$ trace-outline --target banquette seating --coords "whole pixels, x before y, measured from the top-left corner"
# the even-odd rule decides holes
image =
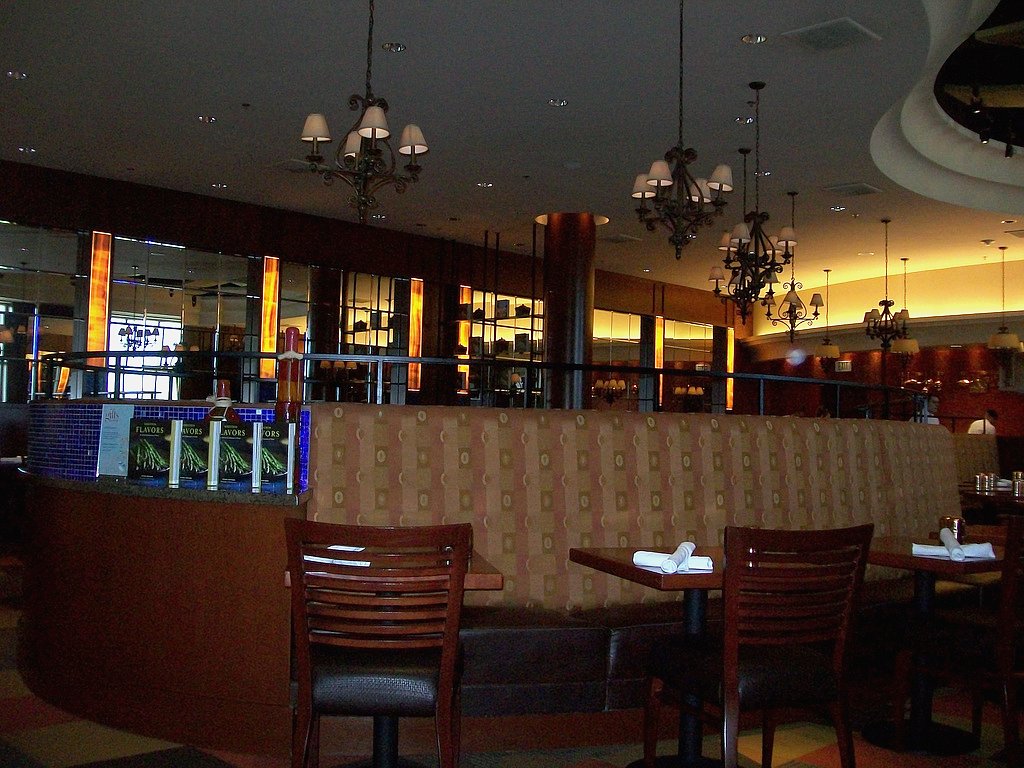
[[[681,630],[680,594],[658,592],[568,562],[571,547],[624,546],[673,549],[680,540],[719,546],[725,525],[802,529],[874,524],[876,535],[927,535],[941,516],[959,512],[953,436],[945,428],[903,422],[731,415],[504,409],[463,407],[318,404],[312,407],[310,519],[381,526],[472,522],[475,549],[505,575],[503,591],[468,593],[461,627],[464,647],[463,712],[468,715],[604,711],[644,705],[644,663],[653,644]],[[880,569],[869,569],[867,586],[902,583],[902,590],[879,589],[876,593],[910,596],[907,580]]]

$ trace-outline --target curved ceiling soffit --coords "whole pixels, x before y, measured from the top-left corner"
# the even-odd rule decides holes
[[[1000,0],[922,0],[929,19],[931,38],[928,59],[916,84],[905,99],[893,105],[876,126],[871,136],[870,151],[876,166],[893,181],[910,190],[933,199],[978,209],[1017,214],[1024,210],[1024,157],[1004,158],[1002,145],[994,142],[983,146],[976,136],[950,119],[935,100],[933,89],[936,76],[951,53],[985,21]]]

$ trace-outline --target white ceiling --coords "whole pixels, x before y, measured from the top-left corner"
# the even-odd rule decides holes
[[[822,283],[822,268],[831,267],[833,285],[878,274],[882,269],[882,217],[891,215],[890,256],[909,256],[912,272],[976,263],[993,254],[980,240],[1009,245],[1008,258],[1024,258],[1024,242],[1003,232],[1024,228],[1024,151],[1006,161],[1001,144],[985,147],[932,111],[927,99],[935,71],[955,45],[987,16],[997,0],[731,0],[691,0],[686,9],[685,140],[698,151],[697,175],[706,175],[717,162],[732,162],[738,185],[721,223],[688,247],[678,263],[662,232],[647,233],[635,218],[629,193],[634,176],[676,142],[678,4],[673,0],[504,0],[377,0],[372,86],[389,101],[392,130],[412,120],[422,126],[430,146],[421,180],[402,196],[383,192],[384,227],[477,243],[500,232],[501,248],[529,252],[533,216],[550,211],[590,210],[612,219],[598,234],[597,263],[605,268],[705,288],[719,233],[742,215],[740,146],[753,146],[754,128],[734,121],[750,113],[750,80],[766,80],[761,102],[762,166],[773,173],[761,182],[761,208],[772,212],[772,230],[789,220],[788,190],[797,190],[798,275],[808,287]],[[367,4],[362,0],[277,3],[210,0],[204,2],[9,0],[0,6],[0,70],[24,71],[26,78],[0,77],[0,158],[355,221],[344,185],[326,188],[296,160],[307,152],[298,137],[306,113],[325,112],[335,137],[343,136],[353,119],[347,96],[364,91]],[[876,35],[833,50],[811,50],[783,33],[847,17]],[[878,194],[841,198],[825,188],[854,181],[877,187]],[[744,45],[739,38],[752,31],[768,36],[763,45]],[[380,50],[384,41],[401,41],[408,49],[398,55]],[[550,97],[568,101],[562,109],[547,106]]]

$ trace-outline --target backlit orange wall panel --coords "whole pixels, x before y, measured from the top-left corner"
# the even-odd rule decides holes
[[[264,260],[261,317],[260,346],[260,352],[277,354],[280,273],[279,268],[279,258],[265,255]],[[276,358],[261,359],[259,367],[260,378],[276,378]]]
[[[110,271],[112,251],[112,237],[110,233],[93,232],[92,237],[89,283],[89,292],[86,346],[88,350],[108,350],[108,331],[110,287]],[[106,360],[102,358],[89,358],[88,363],[92,365],[106,365]]]
[[[422,353],[423,307],[423,298],[424,284],[422,279],[412,278],[410,282],[410,300],[409,357],[419,357]],[[420,390],[421,365],[417,363],[409,364],[408,385],[410,390],[415,391]]]

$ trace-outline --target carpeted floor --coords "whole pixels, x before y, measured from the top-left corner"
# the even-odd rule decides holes
[[[16,628],[18,617],[16,573],[0,558],[0,768],[64,768],[87,765],[91,768],[286,768],[288,761],[197,749],[122,732],[74,717],[43,702],[26,689],[15,667]],[[464,753],[461,768],[619,768],[641,757],[640,745],[632,744],[509,752]],[[1005,765],[989,758],[1002,747],[996,710],[989,706],[981,750],[973,754],[952,758],[931,758],[895,753],[874,747],[857,737],[856,756],[859,768],[986,768]],[[780,727],[776,740],[774,765],[786,768],[836,768],[839,764],[832,731],[830,727],[805,722]],[[969,728],[969,710],[963,697],[952,691],[940,691],[935,702],[935,720]],[[740,747],[743,766],[757,766],[760,758],[760,733],[755,730],[742,734]],[[713,757],[719,753],[717,736],[706,737],[703,754]],[[424,766],[437,766],[432,756],[412,756]],[[675,745],[669,740],[660,745],[660,754],[672,754]],[[324,768],[338,763],[334,760],[323,760]]]

